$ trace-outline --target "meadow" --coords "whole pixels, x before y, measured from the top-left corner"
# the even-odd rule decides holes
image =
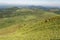
[[[53,12],[49,12],[41,9],[34,9],[24,8],[20,8],[12,7],[14,8],[9,8],[1,10],[0,11],[0,40],[53,40],[60,39],[60,14],[57,14]]]

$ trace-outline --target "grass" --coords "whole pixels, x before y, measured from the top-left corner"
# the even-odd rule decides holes
[[[0,40],[45,40],[56,39],[60,39],[60,15],[53,13],[48,12],[41,10],[36,10],[32,11],[34,10],[30,11],[32,10],[28,11],[28,9],[26,12],[26,9],[22,9],[22,13],[20,10],[19,12],[20,8],[16,13],[20,15],[16,16],[18,15],[12,17],[2,18],[0,20]]]

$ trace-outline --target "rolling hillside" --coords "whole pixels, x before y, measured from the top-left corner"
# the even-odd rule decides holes
[[[0,10],[0,40],[53,40],[60,39],[60,14],[58,14],[51,12],[45,11],[41,9],[33,8],[35,9],[23,8],[18,8],[14,7],[12,8],[11,8]]]

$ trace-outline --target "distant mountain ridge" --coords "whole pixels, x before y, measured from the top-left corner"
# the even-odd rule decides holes
[[[55,8],[59,8],[60,10],[60,7],[56,7],[50,6],[43,6],[37,5],[39,6],[33,5],[14,5],[4,4],[0,4],[0,9],[3,8],[8,8],[16,6],[16,7],[23,8],[23,7],[28,8],[37,8],[46,9]]]

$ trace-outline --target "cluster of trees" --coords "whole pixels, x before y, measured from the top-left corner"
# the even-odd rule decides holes
[[[56,21],[54,20],[60,19],[60,16],[56,16],[45,20],[45,22]]]
[[[0,9],[0,18],[9,17],[10,17],[16,14],[12,12],[14,12],[19,8],[15,7],[12,7],[12,8]]]

